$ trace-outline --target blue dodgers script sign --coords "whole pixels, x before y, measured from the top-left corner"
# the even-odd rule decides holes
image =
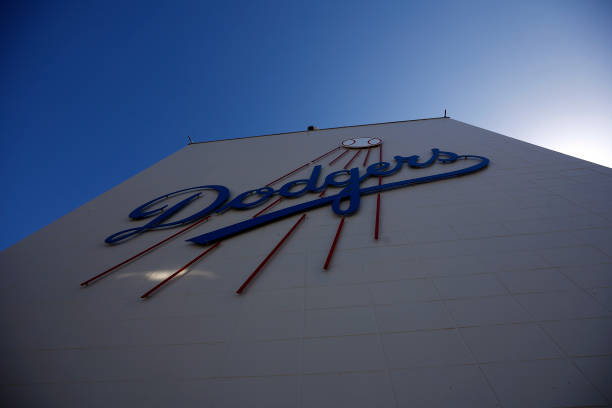
[[[143,204],[130,213],[130,218],[137,220],[157,216],[144,226],[120,231],[106,238],[105,243],[115,244],[146,231],[188,224],[203,218],[214,212],[221,213],[230,209],[245,210],[261,205],[277,194],[285,198],[296,198],[308,193],[319,193],[329,186],[344,187],[338,194],[313,200],[253,218],[192,238],[187,240],[199,244],[206,245],[278,220],[319,207],[330,204],[334,212],[339,215],[351,215],[358,210],[361,196],[399,188],[462,176],[484,169],[490,162],[486,157],[471,155],[459,155],[433,148],[431,158],[425,162],[419,162],[419,156],[415,155],[407,157],[395,156],[395,167],[387,162],[374,163],[367,168],[364,174],[360,174],[359,168],[337,171],[327,175],[323,183],[317,186],[321,171],[320,164],[314,167],[309,178],[290,181],[277,190],[267,186],[242,193],[228,202],[230,195],[228,188],[218,185],[204,185],[176,191],[157,198]],[[406,163],[409,168],[420,169],[429,167],[438,162],[444,164],[453,163],[459,159],[478,160],[476,164],[463,169],[367,187],[359,187],[363,182],[372,177],[386,177],[398,173]],[[218,194],[216,199],[206,208],[188,217],[173,222],[163,223],[200,197],[202,192],[210,189]],[[168,209],[166,205],[152,210],[151,207],[169,198],[191,192],[193,194]],[[346,209],[341,208],[342,201],[349,201]],[[244,202],[254,196],[259,197],[254,201]],[[338,182],[339,177],[345,178]]]

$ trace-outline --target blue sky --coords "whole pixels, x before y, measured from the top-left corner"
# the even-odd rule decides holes
[[[440,116],[445,108],[456,119],[612,167],[612,1],[463,2],[349,1],[206,2],[202,1],[54,2],[17,1],[0,6],[0,41],[3,57],[0,66],[0,169],[4,190],[0,211],[4,232],[0,238],[2,250],[184,146],[188,135],[199,141],[299,130],[311,125],[326,127]]]

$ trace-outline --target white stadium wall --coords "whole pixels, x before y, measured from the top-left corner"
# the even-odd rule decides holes
[[[1,400],[4,406],[61,407],[167,406],[186,407],[509,407],[612,406],[612,170],[446,118],[437,118],[191,144],[6,250],[0,253],[2,341]],[[118,231],[144,226],[149,220],[130,220],[129,213],[146,202],[178,190],[205,185],[225,185],[233,196],[264,185],[303,165],[310,164],[271,186],[277,189],[289,181],[308,178],[316,164],[322,165],[321,182],[327,174],[342,169],[357,152],[354,148],[330,165],[343,147],[313,164],[314,159],[354,138],[381,138],[383,160],[395,164],[394,156],[419,155],[422,162],[431,158],[433,148],[462,155],[484,156],[491,161],[486,169],[462,176],[381,192],[379,238],[374,240],[378,195],[362,195],[357,213],[346,216],[327,270],[323,269],[342,218],[327,204],[308,213],[240,295],[236,291],[301,217],[299,213],[228,238],[143,301],[141,296],[208,248],[185,240],[252,218],[277,198],[249,210],[229,209],[85,286],[79,284],[170,236],[186,226],[146,231],[112,246],[103,241]],[[384,184],[468,168],[481,159],[460,160],[419,169],[404,164],[398,173],[381,179]],[[216,194],[204,194],[169,220],[183,219],[208,205]],[[317,192],[293,199],[283,199],[261,216],[320,198]],[[348,167],[364,172],[365,149]],[[378,161],[379,148],[371,148],[367,166]],[[369,177],[360,187],[378,186],[378,177]],[[182,195],[163,202],[173,205],[189,196]],[[335,195],[342,189],[330,187],[325,196]]]

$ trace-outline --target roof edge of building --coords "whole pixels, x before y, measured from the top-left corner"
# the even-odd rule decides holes
[[[416,119],[404,120],[384,122],[364,124],[343,126],[334,127],[310,130],[305,130],[285,132],[259,135],[242,137],[231,138],[211,140],[207,141],[202,141],[189,143],[188,145],[197,144],[201,144],[225,141],[237,140],[261,137],[272,136],[287,135],[287,134],[315,132],[347,128],[361,127],[366,126],[385,125],[390,124],[410,122],[419,121],[434,120],[443,119],[450,119],[450,116],[443,116],[441,117],[422,118]]]

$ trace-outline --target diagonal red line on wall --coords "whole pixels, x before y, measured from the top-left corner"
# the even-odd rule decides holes
[[[219,246],[221,242],[217,242],[210,247],[205,250],[199,255],[175,272],[159,283],[157,285],[141,296],[141,298],[148,298],[150,295],[168,282],[181,272],[199,260],[210,252],[218,246]]]
[[[85,281],[80,284],[82,286],[87,286],[94,281],[112,272],[133,260],[134,260],[167,242],[179,235],[195,227],[210,218],[210,216],[208,216],[175,233],[161,241],[149,247],[135,255],[106,270],[103,272]]]
[[[331,261],[334,252],[341,232],[344,223],[345,217],[343,216],[338,226],[338,228],[331,246],[327,257],[323,268],[325,270],[327,270]]]
[[[287,233],[278,243],[273,249],[266,257],[251,274],[247,279],[240,287],[236,292],[237,294],[241,294],[244,290],[255,277],[263,268],[266,264],[295,230],[298,226],[305,218],[307,214],[303,214],[299,219]]]
[[[367,164],[371,149],[372,148],[368,148],[367,151],[367,153],[363,163],[364,168]]]
[[[263,213],[280,202],[282,199],[282,197],[279,197],[279,198],[267,206],[252,217],[253,218],[255,218]]]
[[[341,154],[331,161],[328,165],[332,165],[338,160],[342,157],[349,152],[349,149],[345,149]]]
[[[336,151],[339,149],[343,148],[339,146],[320,156],[313,160],[312,159],[312,163],[314,163],[318,161]]]
[[[347,169],[349,166],[357,156],[361,153],[361,149],[358,149],[354,156],[351,158],[343,168],[343,169]]]
[[[269,186],[279,181],[284,179],[289,176],[310,165],[310,163],[307,163],[286,174],[282,176],[267,184],[265,185],[268,186]]]
[[[275,183],[286,178],[287,177],[310,165],[327,156],[340,148],[341,147],[336,147],[328,152],[305,164],[286,174],[282,176],[267,184],[266,185],[266,186],[270,186]]]

